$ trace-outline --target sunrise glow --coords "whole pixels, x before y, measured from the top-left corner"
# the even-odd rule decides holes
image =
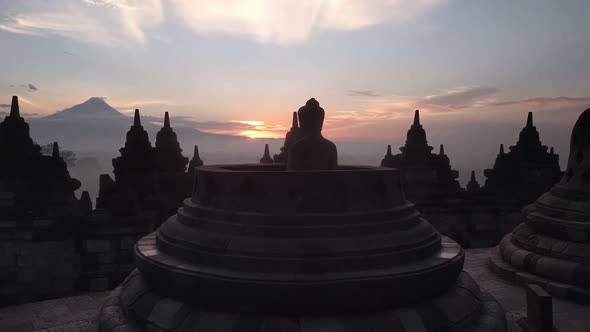
[[[239,133],[239,136],[243,136],[251,138],[281,138],[281,135],[269,131],[257,130],[246,130]]]
[[[264,122],[262,121],[249,121],[235,120],[231,122],[233,122],[247,125],[252,126],[263,126],[264,124]]]

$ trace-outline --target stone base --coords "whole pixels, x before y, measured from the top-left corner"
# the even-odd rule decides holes
[[[443,294],[430,300],[407,307],[393,309],[386,311],[336,316],[280,316],[247,314],[209,311],[158,295],[151,289],[138,271],[134,271],[121,286],[112,292],[101,311],[99,321],[101,332],[122,331],[236,331],[240,332],[259,331],[280,331],[284,332],[321,331],[327,332],[384,331],[394,332],[415,331],[506,331],[506,325],[504,312],[498,303],[489,295],[481,292],[478,286],[466,272],[461,273],[455,286]],[[231,295],[227,294],[227,301],[232,301]],[[126,308],[122,303],[129,304]]]
[[[501,242],[499,246],[491,250],[488,262],[491,269],[502,277],[523,285],[528,284],[538,284],[553,296],[581,303],[590,303],[590,289],[585,288],[574,285],[566,280],[574,280],[576,275],[580,272],[580,264],[574,262],[553,257],[546,257],[516,246],[511,239],[512,234],[508,234]]]

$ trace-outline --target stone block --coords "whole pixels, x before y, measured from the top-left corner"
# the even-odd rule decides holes
[[[119,272],[127,274],[131,272],[134,268],[135,270],[135,264],[131,263],[133,264],[119,264],[118,271]]]
[[[0,230],[3,231],[4,231],[16,228],[16,221],[0,221]]]
[[[136,242],[137,242],[138,238],[134,236],[129,236],[121,239],[121,244],[120,248],[123,249],[132,249]]]
[[[134,262],[134,255],[132,250],[130,249],[125,249],[127,250],[123,250],[119,251],[118,258],[119,263]]]
[[[18,273],[13,271],[6,271],[2,269],[1,271],[0,269],[0,282],[4,283],[5,282],[9,281],[13,281],[17,279]]]
[[[99,291],[108,290],[109,288],[109,282],[108,278],[102,277],[100,278],[93,278],[88,280],[88,290],[93,291]]]
[[[540,285],[528,284],[526,289],[527,313],[527,317],[521,320],[519,324],[525,332],[554,332],[553,318],[552,298]]]
[[[51,227],[54,223],[54,221],[49,219],[39,219],[33,221],[33,227],[38,228],[36,227],[42,228],[46,228]]]
[[[111,240],[86,240],[85,243],[85,247],[87,252],[91,253],[95,253],[106,252],[112,250]]]
[[[36,271],[29,269],[23,269],[19,271],[18,276],[18,280],[21,282],[30,282],[34,281],[37,275]]]
[[[105,253],[100,253],[96,254],[96,259],[98,263],[99,264],[111,264],[115,262],[116,256],[114,252],[103,252]]]
[[[27,241],[28,241],[32,240],[33,236],[34,235],[30,232],[18,232],[16,233],[15,234],[15,239],[22,241],[22,240]]]

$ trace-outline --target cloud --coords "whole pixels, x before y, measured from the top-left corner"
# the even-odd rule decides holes
[[[400,96],[392,95],[386,96],[385,95],[368,98],[360,98],[352,100],[344,109],[328,113],[324,125],[328,134],[343,137],[348,137],[357,130],[365,130],[379,124],[388,123],[400,118],[404,117],[416,108],[416,102],[419,98],[411,96]]]
[[[346,94],[347,96],[351,96],[370,97],[376,97],[380,95],[376,93],[372,90],[349,90]]]
[[[167,107],[175,105],[173,101],[166,99],[138,99],[134,100],[115,102],[112,106],[117,109],[127,110],[133,112],[136,107],[140,109],[144,107],[151,106]],[[106,101],[106,97],[99,97]]]
[[[486,112],[501,111],[504,106],[519,106],[534,109],[567,110],[573,107],[590,107],[590,97],[539,97],[513,101],[497,101],[500,88],[492,87],[460,87],[425,96],[410,96],[384,95],[367,98],[360,98],[352,100],[344,109],[328,114],[326,121],[326,130],[344,137],[357,130],[378,134],[370,129],[382,128],[387,125],[394,125],[399,118],[409,118],[414,114],[413,110],[420,109],[421,114],[432,116],[444,116],[448,114],[466,114],[475,110]]]
[[[180,20],[188,27],[197,33],[206,34],[219,33],[243,36],[262,43],[285,44],[295,44],[305,42],[316,32],[322,30],[332,30],[341,31],[356,30],[383,23],[403,23],[441,4],[441,0],[281,0],[173,0],[173,6]]]
[[[255,120],[210,121],[199,121],[190,116],[176,116],[170,115],[171,126],[176,128],[185,127],[190,127],[206,133],[226,135],[243,136],[254,138],[283,138],[288,128],[280,124],[268,124],[263,121]],[[141,119],[143,123],[150,123],[159,126],[163,126],[163,116],[154,116],[142,114]],[[134,112],[126,112],[127,116],[132,116]]]
[[[21,105],[23,104],[28,105],[33,107],[37,107],[37,104],[29,99],[26,98],[20,95],[18,97],[19,104]]]
[[[80,0],[65,2],[51,2],[41,3],[29,0],[20,2],[18,7],[12,8],[2,8],[7,12],[19,11],[17,14],[6,16],[0,23],[0,30],[31,35],[56,35],[86,42],[104,45],[125,45],[129,42],[143,44],[146,40],[146,29],[160,23],[163,18],[162,4],[160,0]]]
[[[381,121],[386,121],[413,114],[413,110],[420,109],[423,113],[438,114],[454,113],[465,109],[485,106],[496,101],[495,96],[501,89],[493,87],[462,87],[447,90],[441,93],[423,96],[378,95],[370,90],[351,90],[347,95],[360,96],[367,96],[372,98],[363,98],[353,101],[345,110],[337,111],[327,119],[330,126],[339,127],[350,129],[354,126],[363,126]]]
[[[504,107],[505,106],[523,106],[531,108],[558,108],[574,106],[583,105],[585,104],[590,106],[590,97],[571,97],[562,96],[558,97],[538,97],[525,99],[521,100],[497,102],[492,104],[494,106]]]
[[[41,115],[38,113],[28,113],[20,112],[20,114],[21,116],[26,118],[29,117],[37,117]],[[9,112],[4,111],[0,111],[0,115],[1,117],[10,115],[9,114]],[[1,105],[5,105],[3,104],[2,104]],[[3,106],[0,106],[1,107]]]
[[[422,105],[428,105],[439,106],[444,108],[457,110],[466,108],[484,106],[495,100],[494,96],[501,90],[494,87],[465,87],[463,88],[459,88],[447,91],[442,94],[432,95],[426,97],[418,103]]]
[[[193,126],[201,131],[214,134],[246,136],[252,138],[279,138],[283,137],[288,129],[284,125],[268,124],[262,121],[244,120],[233,120],[235,121],[220,122],[216,121],[210,122],[192,122]]]
[[[181,125],[192,125],[194,122],[192,117],[184,116],[170,116],[171,124],[176,126]],[[152,115],[141,114],[141,118],[142,122],[147,122],[157,124],[163,124],[164,119],[163,115],[161,116],[150,116]],[[123,113],[132,118],[134,114],[134,109],[133,111]]]
[[[13,84],[10,84],[9,87],[18,87],[26,89],[30,92],[34,92],[39,90],[38,89],[34,84],[30,83],[26,84],[21,84],[17,85]]]
[[[31,92],[34,92],[38,90],[38,88],[34,85],[30,83],[26,84],[21,84],[20,87],[24,88]]]
[[[370,90],[351,90],[346,95],[365,97],[372,97],[357,99],[351,102],[347,109],[336,112],[327,119],[333,126],[340,122],[348,129],[352,120],[359,125],[363,125],[380,121],[392,120],[408,114],[413,114],[413,110],[418,109],[425,113],[438,114],[454,113],[466,109],[485,106],[497,101],[495,95],[501,90],[494,87],[460,87],[446,90],[442,93],[422,96],[379,95]]]
[[[316,33],[323,30],[346,31],[362,29],[373,25],[386,23],[401,24],[441,5],[446,0],[242,0],[73,0],[66,2],[43,2],[24,0],[15,5],[2,4],[4,11],[8,13],[17,12],[0,20],[0,30],[16,33],[35,35],[52,34],[96,44],[109,45],[144,44],[148,39],[151,29],[167,21],[178,23],[192,32],[203,35],[220,34],[238,36],[259,42],[284,45],[303,43]]]

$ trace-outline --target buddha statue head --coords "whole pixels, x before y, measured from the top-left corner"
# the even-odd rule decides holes
[[[320,107],[319,102],[314,98],[312,98],[307,101],[305,105],[301,107],[298,111],[298,116],[300,128],[305,131],[311,130],[312,131],[321,131],[323,125],[325,114],[324,109]]]

